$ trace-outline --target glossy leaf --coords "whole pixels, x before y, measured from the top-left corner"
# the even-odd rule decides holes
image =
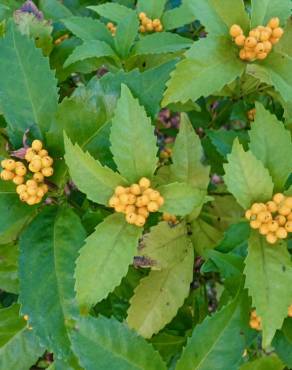
[[[129,266],[132,262],[138,246],[138,241],[142,233],[142,228],[128,224],[125,219],[125,215],[116,213],[107,218],[97,226],[95,230],[86,240],[85,244],[80,251],[80,254],[76,262],[76,269],[75,273],[76,281],[75,289],[77,293],[77,299],[81,307],[89,307],[107,297],[121,281],[126,274]]]
[[[262,162],[257,159],[250,151],[246,152],[236,139],[233,146],[232,152],[227,157],[229,163],[224,165],[225,174],[224,179],[228,189],[234,196],[240,205],[246,210],[253,202],[267,201],[272,198],[274,184],[273,186],[272,179],[268,171],[264,166]]]
[[[116,164],[120,173],[131,183],[137,182],[143,177],[152,178],[157,165],[156,151],[157,153],[156,139],[154,135],[154,128],[151,124],[151,120],[148,118],[144,109],[134,97],[129,89],[126,85],[122,85],[121,92],[121,96],[118,102],[114,118],[113,118],[110,138],[111,144],[111,149]]]

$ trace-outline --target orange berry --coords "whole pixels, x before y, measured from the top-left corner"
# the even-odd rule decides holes
[[[159,206],[159,207],[163,206],[164,202],[164,199],[161,195],[157,200],[157,202]]]
[[[271,19],[268,23],[268,27],[273,28],[271,29],[275,29],[279,27],[280,23],[280,19],[277,17],[275,17]]]
[[[47,167],[49,168],[44,168],[41,170],[42,174],[46,177],[51,177],[53,175],[54,171],[52,167]]]
[[[139,195],[141,194],[141,190],[139,185],[137,184],[132,184],[130,188],[130,192],[135,195]]]
[[[269,41],[264,41],[263,43],[265,52],[268,53],[272,50],[272,43]]]
[[[272,213],[276,212],[278,208],[276,203],[272,201],[268,201],[270,202],[267,202],[267,205],[266,203],[268,211],[272,212]]]
[[[148,211],[151,212],[157,212],[159,208],[159,205],[154,201],[150,201],[147,207]]]
[[[275,38],[273,37],[269,39],[271,40],[270,41],[272,45],[274,45],[278,43],[279,42],[279,38]]]
[[[252,213],[250,209],[246,211],[245,213],[245,217],[247,220],[251,220],[250,219],[252,215]]]
[[[255,30],[251,30],[249,33],[249,36],[252,37],[253,37],[258,40],[260,38],[260,34],[261,34],[259,30],[257,29],[253,29]]]
[[[231,26],[230,31],[230,35],[234,38],[235,38],[240,35],[243,34],[243,30],[242,29],[239,25],[235,24]]]
[[[29,187],[28,185],[27,189],[27,193],[32,196],[37,194],[37,188],[35,187]]]
[[[126,191],[125,187],[121,186],[117,186],[115,190],[115,195],[119,196],[120,195],[125,193]]]
[[[257,54],[257,56],[256,56],[258,60],[262,60],[266,59],[266,58],[268,54],[264,52],[262,53]]]
[[[275,234],[273,233],[268,233],[266,237],[267,242],[270,244],[275,244],[277,242],[277,238]]]
[[[259,324],[257,319],[251,319],[249,323],[251,328],[257,330],[259,330]]]
[[[292,221],[288,221],[285,225],[285,228],[287,232],[292,233]]]
[[[263,41],[268,41],[271,35],[271,33],[270,33],[265,30],[261,32],[260,35],[260,41],[265,42]]]
[[[43,149],[39,151],[38,154],[40,157],[44,157],[48,156],[48,151],[44,149]]]
[[[117,204],[119,205],[115,206],[115,211],[119,213],[124,213],[125,211],[126,206],[121,204]]]
[[[49,188],[47,184],[41,184],[40,187],[44,192],[46,194],[49,190]]]
[[[148,211],[147,207],[139,207],[137,211],[139,215],[141,215],[147,219],[149,215],[149,211]]]
[[[283,35],[284,32],[282,28],[278,27],[279,28],[274,29],[272,33],[272,37],[276,39],[280,39]]]
[[[275,220],[277,221],[278,225],[282,226],[285,225],[286,221],[286,219],[283,215],[280,215],[276,216]]]
[[[285,197],[282,193],[278,193],[273,196],[273,200],[276,204],[280,204],[285,198]]]
[[[292,317],[292,305],[290,305],[288,309],[288,316],[291,317]]]
[[[261,221],[260,223],[258,220],[254,220],[250,222],[250,227],[253,229],[259,229],[261,225]]]
[[[25,177],[21,176],[16,175],[13,179],[13,183],[17,185],[20,185],[24,183],[24,178]]]
[[[6,163],[5,168],[6,169],[9,171],[13,171],[15,169],[16,165],[15,161],[11,159],[7,159],[5,165]],[[4,168],[3,165],[2,167]]]
[[[287,197],[284,202],[284,205],[292,209],[292,197]]]
[[[150,180],[144,177],[142,178],[141,178],[139,182],[139,186],[144,189],[148,189],[151,185],[151,184]]]
[[[19,199],[23,202],[26,202],[28,200],[29,196],[29,194],[25,191],[23,192],[19,195]]]
[[[279,229],[279,223],[278,225],[277,221],[273,221],[275,220],[271,221],[268,225],[269,230],[270,232],[274,232],[277,231],[278,227]]]
[[[255,52],[261,54],[259,53],[264,53],[265,51],[264,44],[262,43],[258,43],[255,48]]]
[[[155,28],[155,31],[158,32],[162,32],[163,31],[163,27],[161,24]]]
[[[284,205],[283,204],[280,208],[279,206],[278,212],[280,215],[287,216],[290,214],[291,210],[290,208]]]
[[[283,239],[287,238],[288,234],[285,228],[284,227],[280,227],[276,232],[276,234],[277,238],[282,239]]]
[[[142,20],[146,18],[146,14],[144,12],[140,12],[139,15],[139,19]]]
[[[38,183],[40,183],[44,181],[44,175],[40,172],[36,172],[35,174],[34,172],[33,179]]]
[[[153,31],[153,26],[151,21],[149,21],[146,25],[146,30],[150,32]]]
[[[26,185],[22,184],[20,185],[18,185],[16,189],[16,191],[19,195],[20,194],[26,191],[27,188]]]
[[[142,33],[145,33],[146,32],[146,28],[142,25],[139,27],[139,31]]]
[[[240,35],[236,37],[234,41],[236,45],[241,46],[242,46],[246,43],[245,42],[246,39],[244,35]]]
[[[246,38],[245,42],[245,46],[248,48],[254,48],[257,44],[257,39],[254,37],[250,37],[250,36]]]
[[[132,213],[136,213],[136,207],[133,205],[128,205],[127,207],[126,205],[125,212],[127,214]]]
[[[149,194],[149,196],[150,200],[155,201],[160,197],[160,193],[158,191],[154,190]]]
[[[152,23],[154,28],[159,27],[161,24],[160,20],[158,19],[154,19]]]
[[[149,200],[148,196],[144,195],[143,195],[139,197],[138,196],[136,203],[136,204],[138,207],[142,207],[148,205],[149,201]]]
[[[121,203],[120,202],[120,201],[118,197],[114,196],[110,198],[109,202],[109,206],[113,208],[114,208]]]
[[[137,199],[135,195],[130,193],[128,196],[128,204],[130,205],[134,205],[136,203],[136,199]]]
[[[263,210],[261,204],[257,203],[254,203],[251,208],[252,215],[253,214],[257,214],[261,212]]]
[[[257,220],[262,223],[267,223],[272,220],[272,216],[270,212],[269,212],[263,211],[265,212],[260,212],[257,216]]]
[[[269,229],[269,225],[267,224],[262,224],[259,229],[259,233],[262,235],[266,235],[268,234],[270,230]]]
[[[135,222],[135,225],[139,227],[141,227],[145,225],[146,221],[145,217],[144,217],[141,215],[137,215]]]
[[[36,194],[38,198],[41,198],[45,195],[45,191],[44,193],[43,189],[40,188],[38,189]]]
[[[0,174],[2,180],[7,181],[13,180],[14,176],[15,176],[14,173],[5,169],[1,172],[1,176]]]
[[[35,195],[31,195],[33,196],[29,196],[29,197],[26,201],[28,205],[35,205],[37,202],[37,196]]]
[[[134,213],[130,213],[126,214],[126,221],[130,224],[135,224],[137,217],[138,216]]]
[[[245,60],[247,59],[246,55],[246,51],[243,49],[241,49],[239,53],[240,59]]]

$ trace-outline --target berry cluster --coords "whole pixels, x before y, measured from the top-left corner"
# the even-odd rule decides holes
[[[288,233],[292,233],[292,197],[286,197],[283,193],[278,193],[273,196],[273,200],[266,203],[254,203],[251,208],[246,211],[245,216],[250,222],[250,226],[254,229],[258,229],[261,235],[265,235],[268,243],[274,244],[280,239],[287,239]]]
[[[255,120],[256,112],[256,108],[254,108],[252,109],[247,112],[247,116],[249,121],[253,121]]]
[[[153,20],[147,17],[147,16],[144,12],[140,12],[142,13],[139,13],[140,24],[140,28],[139,28],[141,33],[152,32],[162,32],[163,30],[163,26],[160,20],[161,19],[155,19]]]
[[[111,32],[112,36],[115,36],[117,27],[111,22],[108,22],[107,25],[107,29]]]
[[[272,50],[273,45],[278,43],[284,32],[280,26],[280,21],[277,17],[271,19],[266,26],[259,26],[249,32],[249,36],[247,38],[244,34],[243,31],[239,25],[235,24],[231,26],[230,30],[230,34],[233,38],[236,45],[242,48],[239,53],[240,59],[245,60],[251,62],[257,60],[264,60]]]
[[[259,331],[262,329],[261,322],[261,318],[256,314],[256,310],[253,310],[250,315],[250,319],[249,324],[251,328],[256,330]]]
[[[12,159],[4,159],[1,163],[3,170],[1,173],[1,179],[5,181],[13,181],[17,186],[16,191],[21,201],[25,202],[29,205],[32,205],[40,203],[45,194],[48,192],[48,186],[44,183],[44,179],[53,175],[53,159],[48,154],[47,150],[43,149],[43,143],[39,140],[34,140],[31,147],[26,150],[25,159],[29,164],[28,169],[24,163],[16,161]],[[26,178],[29,174],[29,179],[25,182]],[[30,173],[27,172],[29,168]]]
[[[162,218],[162,220],[174,225],[178,223],[178,221],[175,215],[174,215],[167,213],[163,213]]]
[[[133,184],[129,187],[118,186],[115,190],[115,194],[110,198],[109,202],[109,206],[115,209],[116,212],[124,213],[126,216],[126,221],[131,224],[141,227],[145,224],[150,212],[157,212],[164,203],[164,199],[157,190],[152,189],[150,180],[146,178],[141,178],[138,184]]]

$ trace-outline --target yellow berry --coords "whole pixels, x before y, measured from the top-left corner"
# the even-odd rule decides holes
[[[141,188],[146,189],[150,187],[151,185],[151,184],[150,180],[144,177],[140,179],[139,184]]]
[[[287,197],[284,202],[284,205],[292,209],[292,197]]]
[[[136,213],[136,207],[133,205],[128,205],[127,207],[126,205],[125,212],[127,214],[132,213]]]
[[[134,205],[136,202],[136,198],[137,200],[136,196],[130,193],[128,196],[128,204],[130,205]]]
[[[270,33],[265,30],[261,32],[260,37],[260,41],[265,42],[263,41],[268,41],[271,35],[271,33]]]
[[[130,188],[130,192],[135,195],[139,195],[141,194],[141,190],[139,185],[137,184],[132,184]]]
[[[279,28],[275,28],[272,33],[272,37],[276,39],[280,39],[282,37],[284,32],[282,28],[278,27]]]
[[[25,177],[21,176],[16,175],[13,179],[13,183],[17,185],[20,185],[24,183],[24,178]]]
[[[161,23],[160,25],[155,28],[155,31],[158,32],[162,32],[163,31],[163,27]]]
[[[257,214],[261,212],[263,210],[261,204],[257,203],[254,203],[251,208],[252,215],[253,214]]]
[[[39,204],[42,200],[42,197],[39,197],[37,194],[36,197],[35,204]]]
[[[286,221],[286,219],[283,215],[279,215],[274,219],[277,221],[278,225],[282,226],[285,225]]]
[[[262,60],[266,59],[266,58],[268,54],[264,52],[262,53],[258,53],[256,57],[257,57],[258,60]]]
[[[240,59],[245,60],[247,59],[246,55],[246,51],[243,49],[241,49],[239,53]]]
[[[135,222],[135,225],[139,227],[141,227],[145,225],[146,221],[145,217],[144,217],[141,215],[137,215]]]
[[[41,141],[39,140],[34,140],[32,143],[31,147],[34,151],[39,152],[43,147],[43,145]]]
[[[126,191],[125,187],[121,186],[117,186],[115,190],[115,195],[119,196],[125,193],[126,193]]]
[[[5,170],[6,169],[10,171],[13,171],[15,169],[16,165],[15,161],[11,159],[7,159],[6,162]]]
[[[252,37],[253,37],[258,40],[260,38],[260,34],[261,34],[259,30],[257,29],[253,29],[255,30],[251,30],[249,33],[249,36]]]
[[[29,165],[29,170],[34,173],[37,172],[39,172],[41,169],[41,161],[39,160],[32,160],[30,164]]]
[[[160,208],[164,203],[164,199],[161,195],[157,200],[157,202]]]
[[[150,32],[153,31],[153,26],[151,21],[147,23],[146,26],[146,30]]]
[[[251,220],[250,219],[252,215],[252,213],[250,209],[248,209],[245,213],[245,217],[247,220]]]
[[[149,195],[150,200],[155,201],[160,197],[160,193],[157,191],[153,190]]]
[[[17,166],[15,170],[16,175],[23,176],[25,176],[27,172],[27,170],[25,166],[23,165],[19,166]]]
[[[273,220],[274,221],[271,221],[268,225],[269,230],[270,232],[274,232],[278,230],[279,226],[278,222]]]
[[[149,211],[148,211],[147,207],[140,207],[139,209],[138,207],[137,213],[142,216],[146,218],[144,219],[147,219],[149,215]]]
[[[136,220],[138,216],[134,213],[130,213],[126,214],[126,221],[130,224],[135,224]]]
[[[236,37],[234,41],[236,45],[241,46],[242,46],[246,43],[245,42],[246,39],[244,35],[240,35]]]
[[[230,35],[234,38],[235,38],[243,33],[243,31],[239,25],[235,24],[231,26],[230,31]]]
[[[285,228],[287,232],[292,233],[292,221],[288,221],[285,225]]]
[[[269,53],[272,49],[272,45],[270,41],[265,41],[263,42],[264,46],[264,49],[266,53]]]
[[[161,25],[161,23],[159,19],[154,19],[152,22],[153,27],[155,28]]]
[[[267,233],[266,239],[269,244],[275,244],[277,242],[277,238],[275,234],[273,233],[269,233],[268,235]]]
[[[292,213],[291,213],[287,216],[287,220],[292,221]]]
[[[120,201],[118,197],[114,196],[110,198],[109,202],[109,206],[113,208],[120,204]]]
[[[29,194],[25,191],[23,192],[19,195],[19,199],[24,202],[26,202],[28,200],[29,196]]]
[[[47,184],[41,184],[40,187],[44,192],[46,194],[49,190],[49,188]]]
[[[284,202],[285,197],[282,193],[278,193],[273,196],[273,200],[278,206],[283,200]]]
[[[46,168],[51,167],[53,163],[53,159],[49,156],[44,156],[46,157],[41,158],[41,163],[42,167]],[[34,161],[33,159],[32,163]]]
[[[255,52],[258,53],[264,53],[265,51],[264,44],[262,43],[258,43],[255,48]]]
[[[250,36],[246,38],[245,42],[245,46],[249,48],[253,48],[257,45],[257,41],[255,37],[250,37]]]
[[[284,227],[280,227],[276,232],[276,234],[277,238],[282,239],[283,239],[287,238],[288,234],[285,228]]]
[[[19,184],[16,188],[16,192],[19,194],[20,194],[26,191],[27,188],[26,185],[22,184],[20,186]]]
[[[5,159],[1,161],[1,167],[4,169],[6,169],[6,165],[8,160],[6,159]]]
[[[34,157],[36,154],[36,153],[32,148],[28,148],[25,155],[25,158],[28,162],[32,162],[31,161]]]
[[[290,305],[288,309],[288,316],[291,317],[292,317],[292,305]]]
[[[41,198],[45,195],[45,191],[44,193],[43,189],[40,188],[38,189],[36,194],[38,198]]]
[[[5,170],[2,171],[0,177],[1,175],[1,179],[4,181],[8,181],[13,180],[14,176],[15,176],[14,173],[5,169]]]
[[[278,43],[279,42],[279,38],[271,37],[269,41],[270,41],[272,45],[274,45]]]
[[[44,157],[48,156],[48,151],[44,149],[43,149],[39,151],[38,154],[40,157]]]
[[[125,212],[125,210],[126,206],[121,204],[117,204],[119,205],[115,206],[115,211],[119,213],[121,213]]]
[[[283,204],[280,208],[279,206],[278,212],[280,215],[287,216],[290,214],[291,210],[290,208],[284,205]]]
[[[44,168],[41,170],[42,174],[46,177],[51,177],[53,175],[54,171],[52,167],[47,167],[49,168]]]
[[[259,229],[261,225],[261,224],[262,223],[257,220],[252,220],[250,223],[251,228],[254,229]]]
[[[37,201],[37,199],[36,195],[31,195],[33,196],[29,196],[29,197],[26,201],[28,205],[35,205]]]
[[[28,187],[32,187],[37,188],[38,185],[36,181],[34,180],[28,180],[26,183],[26,184]]]
[[[28,186],[27,189],[27,193],[32,196],[37,194],[37,189],[36,187]]]
[[[44,181],[44,175],[40,172],[36,172],[35,174],[34,172],[33,179],[38,183],[40,183]]]
[[[136,206],[141,207],[146,206],[149,202],[149,200],[148,196],[144,195],[143,195],[139,197],[138,197],[136,201]]]
[[[275,28],[279,27],[280,23],[280,21],[278,17],[274,17],[276,18],[272,18],[268,23],[268,27],[269,27],[273,29],[277,29]]]
[[[157,212],[159,208],[158,202],[157,204],[155,201],[150,201],[148,205],[147,206],[148,211],[151,212]]]
[[[265,212],[260,212],[257,216],[257,220],[262,223],[267,223],[272,220],[272,216],[270,212],[269,212],[263,211]]]
[[[256,57],[257,56],[255,51],[250,49],[249,49],[247,50],[246,51],[246,57],[249,61],[253,61]]]
[[[268,234],[270,230],[269,229],[269,225],[267,224],[262,224],[259,229],[260,234],[262,235],[266,235]]]
[[[139,19],[142,20],[146,18],[146,14],[144,12],[140,12],[139,15]]]
[[[267,201],[267,205],[266,203],[268,211],[272,212],[272,213],[276,212],[278,208],[276,203],[273,201],[269,201],[268,203]]]
[[[128,194],[121,194],[119,197],[120,203],[123,205],[127,205],[128,203]]]
[[[139,29],[141,33],[145,33],[146,31],[146,30],[145,26],[141,25],[139,28]]]

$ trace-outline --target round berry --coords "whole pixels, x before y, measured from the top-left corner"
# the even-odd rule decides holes
[[[164,199],[161,195],[157,200],[157,202],[159,206],[159,207],[163,206],[164,202]]]
[[[32,196],[37,194],[38,189],[35,187],[33,187],[27,186],[27,193]]]
[[[243,49],[241,49],[239,54],[240,58],[240,59],[245,60],[247,59],[246,55],[246,51]]]
[[[126,191],[125,187],[121,186],[117,186],[115,190],[115,194],[118,196],[123,194],[127,192]]]
[[[141,178],[139,182],[139,186],[144,189],[148,189],[151,185],[151,184],[150,180],[144,177],[142,178]]]
[[[35,174],[34,172],[33,179],[38,183],[40,183],[44,181],[44,175],[40,172],[36,172]]]
[[[265,52],[268,53],[272,50],[272,43],[269,41],[264,41],[263,43]]]
[[[160,195],[161,194],[157,191],[153,190],[149,195],[150,200],[155,201],[159,199]]]
[[[146,18],[146,14],[144,12],[140,12],[139,15],[139,19],[142,20]]]
[[[252,215],[252,213],[250,209],[248,209],[245,213],[245,217],[247,220],[251,220],[250,219]]]
[[[53,162],[53,160],[50,156],[46,156],[42,158],[41,159],[41,164],[43,168],[47,168],[52,166]],[[32,163],[34,161],[33,159]]]
[[[39,160],[32,160],[30,164],[29,165],[29,170],[34,173],[37,172],[39,172],[41,169],[41,161]]]
[[[41,184],[40,187],[44,192],[46,194],[49,190],[49,188],[47,184]]]
[[[151,21],[149,21],[146,25],[146,30],[150,32],[153,31],[153,25]]]
[[[283,215],[280,215],[276,216],[275,220],[277,221],[278,225],[282,226],[285,225],[286,221],[286,219]]]
[[[287,232],[292,233],[292,221],[288,221],[285,225],[285,228]]]
[[[15,161],[11,159],[8,159],[6,162],[6,166],[5,168],[10,171],[13,171],[15,169],[16,165]]]
[[[22,164],[22,165],[17,166],[15,170],[16,175],[23,176],[25,176],[27,172],[27,171],[26,167]]]
[[[252,215],[253,214],[257,214],[261,212],[263,210],[261,204],[257,203],[254,203],[251,208]]]
[[[40,157],[44,157],[48,156],[48,151],[44,149],[43,149],[39,151],[38,154]]]
[[[234,41],[236,45],[241,46],[242,46],[246,43],[245,42],[246,39],[244,35],[240,35],[236,37]]]
[[[257,44],[257,39],[254,37],[250,37],[250,36],[246,38],[245,42],[245,46],[248,48],[254,48]]]
[[[132,184],[130,187],[130,192],[134,195],[139,195],[141,194],[141,190],[139,185],[137,184]]]
[[[43,145],[41,141],[39,140],[34,140],[32,143],[31,147],[34,151],[39,152],[43,147]]]
[[[274,221],[271,221],[268,225],[269,230],[270,232],[274,232],[278,230],[279,226],[278,222],[273,220]]]
[[[258,53],[256,57],[257,57],[258,60],[262,60],[266,59],[266,58],[268,54],[264,52],[262,53]]]
[[[257,44],[255,48],[255,52],[258,53],[264,53],[265,51],[264,44],[261,42]]]
[[[161,23],[159,26],[157,26],[155,30],[157,31],[155,32],[162,32],[163,31],[163,27]]]
[[[149,199],[148,196],[144,195],[143,195],[139,197],[138,197],[136,201],[136,205],[137,207],[141,207],[145,206],[149,203]]]
[[[52,167],[47,167],[49,168],[43,168],[41,171],[44,177],[51,177],[53,175],[54,171]]]
[[[130,193],[128,196],[128,204],[130,205],[134,205],[136,202],[136,198],[137,200],[136,196]]]
[[[28,180],[26,183],[26,184],[28,187],[32,187],[37,188],[38,185],[35,180]]]
[[[284,202],[285,197],[282,193],[278,193],[273,196],[273,200],[278,206],[283,200]]]
[[[127,214],[132,213],[136,213],[136,207],[133,205],[128,205],[127,207],[126,205],[125,212]]]
[[[262,235],[267,235],[269,232],[270,231],[269,228],[268,224],[262,224],[259,229],[259,233]]]
[[[269,212],[263,211],[265,212],[260,212],[257,216],[257,220],[262,223],[267,223],[272,220],[272,216],[270,212]]]
[[[32,148],[28,148],[26,151],[25,157],[26,161],[31,162],[34,157],[35,157],[36,153]]]
[[[28,205],[35,205],[37,201],[37,196],[35,195],[31,195],[26,201]]]
[[[134,213],[130,213],[126,214],[126,221],[130,224],[135,224],[136,220],[138,216]]]
[[[125,211],[126,206],[121,204],[117,204],[119,205],[115,206],[115,211],[119,213],[124,213]]]
[[[157,204],[155,201],[150,201],[147,207],[148,211],[151,212],[157,212],[159,208],[158,202]]]
[[[279,227],[277,231],[276,230],[276,234],[277,238],[282,239],[283,239],[287,238],[288,234],[285,228],[283,227]]]
[[[142,207],[138,208],[137,212],[140,216],[141,215],[147,219],[149,215],[149,211],[148,211],[147,207]]]
[[[243,31],[239,25],[235,24],[231,26],[230,31],[230,35],[234,38],[235,38],[240,35],[243,34]]]
[[[29,197],[29,194],[25,191],[23,192],[20,194],[19,193],[19,198],[22,202],[26,202]]]
[[[1,161],[1,167],[4,169],[6,169],[6,165],[8,160],[6,159],[5,159]]]
[[[290,208],[284,205],[283,204],[280,208],[279,206],[278,212],[280,215],[287,216],[290,214],[291,210]]]
[[[268,27],[273,28],[271,29],[275,29],[279,27],[280,23],[280,19],[277,17],[275,17],[271,19],[268,23]]]
[[[161,24],[160,20],[158,19],[154,19],[152,23],[154,28],[159,27]]]
[[[265,30],[261,32],[260,35],[260,41],[265,42],[263,41],[268,41],[270,37],[271,33],[270,33]]]
[[[5,171],[4,169],[1,173],[1,179],[5,181],[8,181],[13,180],[13,179],[15,175],[14,173],[10,171],[5,169]]]
[[[277,242],[277,238],[275,234],[273,233],[269,233],[268,235],[267,233],[266,239],[269,244],[275,244]]]
[[[250,227],[253,229],[259,229],[261,225],[261,221],[260,223],[258,220],[254,220],[250,222]]]
[[[278,27],[279,28],[274,29],[272,33],[272,37],[278,39],[280,39],[283,35],[284,32],[282,28]]]
[[[126,194],[121,194],[119,197],[120,203],[123,205],[127,205],[128,203],[128,195]]]
[[[139,227],[141,227],[145,225],[146,221],[145,217],[144,217],[141,215],[137,215],[135,222],[135,225]]]
[[[27,187],[26,185],[22,184],[20,185],[18,185],[16,189],[17,194],[20,194],[26,191]]]
[[[40,188],[38,189],[36,194],[38,198],[43,198],[44,194],[45,196],[45,191],[44,193],[43,189]]]
[[[279,42],[279,38],[277,38],[271,37],[269,41],[270,41],[272,45],[274,45],[278,43]]]
[[[109,202],[109,206],[113,208],[114,208],[120,204],[120,201],[118,197],[114,196],[110,198]]]
[[[270,202],[267,202],[267,205],[266,203],[268,211],[272,212],[272,213],[276,212],[278,208],[276,203],[272,201],[268,201]]]
[[[284,205],[287,206],[287,207],[292,209],[292,197],[287,197],[284,202]]]
[[[141,33],[145,33],[146,31],[146,30],[145,26],[141,25],[139,28],[139,30]]]
[[[13,183],[16,185],[20,185],[24,183],[24,178],[25,177],[21,176],[16,175],[13,179]]]

